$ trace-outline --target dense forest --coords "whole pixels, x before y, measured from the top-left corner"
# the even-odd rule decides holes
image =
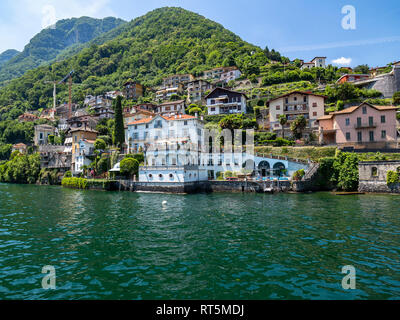
[[[0,83],[23,75],[27,71],[35,68],[54,59],[59,55],[65,55],[70,49],[86,43],[100,36],[121,25],[126,24],[123,20],[111,17],[101,19],[86,17],[59,20],[54,27],[45,28],[38,34],[32,38],[21,53],[14,50],[8,50],[0,56]]]

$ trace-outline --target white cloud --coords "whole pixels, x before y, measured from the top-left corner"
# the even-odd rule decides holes
[[[12,49],[23,50],[23,47],[28,43],[31,38],[42,30],[44,24],[48,25],[52,18],[49,20],[45,15],[49,13],[48,8],[54,8],[55,19],[57,20],[75,17],[87,16],[97,18],[103,18],[109,16],[117,16],[112,9],[111,0],[88,0],[84,1],[80,0],[15,0],[10,3],[8,8],[11,14],[6,21],[0,23],[0,53],[8,49]]]
[[[332,60],[332,63],[339,65],[350,65],[352,61],[352,60],[353,59],[349,58],[342,57],[337,59]]]

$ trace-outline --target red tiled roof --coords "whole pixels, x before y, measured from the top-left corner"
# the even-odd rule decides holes
[[[358,106],[354,106],[340,111],[332,112],[331,115],[349,114],[354,112],[355,111],[360,107],[364,105],[367,105],[380,111],[395,110],[399,109],[397,108],[399,107],[391,106],[380,106],[374,105],[364,102]]]
[[[266,102],[269,102],[292,95],[298,93],[296,94],[310,95],[320,97],[327,98],[327,96],[322,95],[318,94],[315,94],[311,92],[303,91],[296,90],[291,92],[274,98]]]
[[[186,120],[196,119],[196,117],[195,116],[187,115],[177,115],[175,119],[175,116],[168,117],[162,116],[161,117],[167,121],[171,121]],[[154,121],[155,117],[151,118],[147,118],[135,121],[128,124],[128,126],[133,125],[143,124],[150,123],[153,119]]]

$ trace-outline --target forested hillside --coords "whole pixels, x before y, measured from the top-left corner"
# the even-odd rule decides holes
[[[124,81],[131,78],[141,82],[145,85],[152,86],[160,83],[163,77],[170,74],[190,72],[194,74],[198,74],[207,69],[219,66],[237,65],[245,75],[260,74],[260,68],[270,60],[263,50],[242,40],[237,36],[220,25],[199,15],[180,8],[160,8],[130,22],[121,34],[102,45],[93,44],[74,56],[59,62],[54,63],[50,66],[43,66],[28,72],[23,76],[10,82],[6,87],[0,89],[0,108],[1,119],[14,119],[26,110],[42,108],[51,105],[52,93],[52,84],[46,84],[44,80],[61,79],[71,70],[75,70],[74,82],[83,84],[74,88],[74,100],[80,100],[85,94],[90,93],[100,94],[106,91],[119,88]],[[58,100],[65,99],[66,86],[59,86],[58,91]],[[280,56],[276,51],[275,55]]]
[[[27,71],[35,68],[54,59],[59,55],[63,55],[64,51],[72,52],[67,50],[76,47],[81,48],[80,44],[84,44],[101,35],[125,23],[123,20],[111,17],[103,19],[97,19],[85,17],[76,18],[61,20],[56,23],[55,28],[48,28],[43,30],[33,38],[25,47],[21,53],[11,51],[7,53],[15,54],[2,64],[0,55],[0,83],[21,76]]]
[[[21,52],[18,51],[13,49],[9,49],[11,50],[7,50],[0,54],[0,67],[6,63]]]

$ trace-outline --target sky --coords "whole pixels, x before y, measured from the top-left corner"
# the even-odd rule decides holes
[[[316,56],[326,56],[328,63],[340,66],[355,66],[367,63],[370,67],[383,66],[388,63],[400,60],[400,0],[394,0],[282,0],[148,0],[144,1],[132,0],[0,0],[0,53],[8,49],[16,49],[21,51],[34,35],[56,20],[73,17],[88,16],[99,18],[114,16],[129,21],[159,7],[176,6],[191,10],[219,23],[239,36],[246,41],[264,48],[267,46],[275,49],[291,59],[297,58],[309,61]]]

